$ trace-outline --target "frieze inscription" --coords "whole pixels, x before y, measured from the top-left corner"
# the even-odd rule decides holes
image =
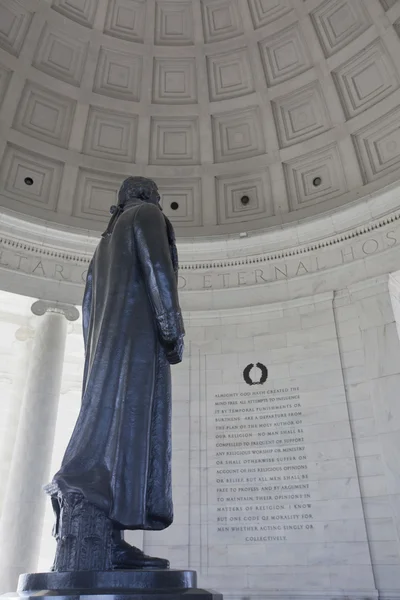
[[[41,278],[67,282],[84,285],[86,279],[88,264],[81,265],[65,262],[56,262],[48,259],[30,255],[25,255],[22,253],[0,248],[0,268],[24,273]]]
[[[285,260],[271,260],[259,266],[245,265],[236,269],[226,270],[219,268],[207,273],[187,273],[184,269],[180,272],[178,284],[180,290],[191,290],[198,289],[208,290],[246,287],[281,281],[286,281],[296,277],[310,275],[372,256],[397,245],[400,239],[400,228],[387,231],[377,234],[373,237],[362,238],[357,242],[340,247],[330,246],[299,256],[290,257]]]
[[[192,270],[182,261],[178,284],[180,291],[207,290],[250,287],[284,281],[317,273],[336,267],[364,259],[399,245],[400,237],[400,224],[385,231],[376,231],[372,236],[362,235],[357,241],[329,246],[299,255],[295,254],[285,259],[276,258],[267,261],[224,268],[219,266],[209,272]],[[13,248],[4,243],[0,248],[0,269],[10,271],[24,273],[35,277],[84,286],[86,278],[88,263],[67,259],[50,257],[51,252],[29,251],[22,248]]]

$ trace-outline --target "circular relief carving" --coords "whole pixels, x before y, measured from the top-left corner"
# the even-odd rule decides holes
[[[24,179],[24,183],[28,186],[29,186],[33,185],[34,181],[31,177],[25,177]]]
[[[243,372],[243,377],[245,382],[249,385],[263,385],[266,381],[268,377],[268,370],[266,366],[259,362],[255,365],[260,371],[260,377],[259,381],[253,381],[251,377],[250,378],[250,373],[254,366],[253,362],[246,366]]]
[[[175,201],[170,204],[170,208],[173,210],[177,210],[179,208],[179,204]]]
[[[245,195],[243,195],[240,200],[241,203],[245,206],[249,204],[250,200],[249,196]]]

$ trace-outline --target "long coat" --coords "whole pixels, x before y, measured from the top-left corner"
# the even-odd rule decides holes
[[[171,391],[170,370],[165,348],[177,341],[184,333],[178,299],[176,277],[172,264],[164,216],[157,206],[137,200],[129,205],[117,219],[111,235],[101,240],[89,268],[83,304],[83,324],[86,355],[81,410],[60,469],[52,481],[62,493],[81,492],[87,500],[105,511],[119,529],[161,530],[169,526],[174,518],[171,491]]]

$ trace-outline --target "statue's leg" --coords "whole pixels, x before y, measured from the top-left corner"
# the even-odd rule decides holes
[[[147,556],[139,549],[127,543],[124,539],[122,530],[116,528],[104,512],[85,500],[83,495],[76,493],[59,494],[51,496],[52,504],[56,519],[53,534],[57,542],[56,553],[52,571],[100,571],[118,569],[169,569],[169,561],[165,559]]]
[[[128,570],[133,569],[141,569],[145,568],[158,569],[169,569],[169,560],[160,558],[147,556],[139,549],[129,544],[124,540],[123,533],[121,530],[114,528],[112,535],[112,569],[124,569]]]
[[[112,569],[111,558],[112,536],[112,523],[100,509],[86,501],[82,494],[72,493],[64,494],[58,493],[59,511],[59,520],[56,537],[57,544],[56,554],[53,569],[55,571],[102,571]]]

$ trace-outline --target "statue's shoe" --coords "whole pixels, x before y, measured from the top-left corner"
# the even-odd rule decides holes
[[[112,548],[112,565],[113,569],[125,570],[134,569],[169,569],[170,564],[167,559],[158,558],[145,555],[141,550],[129,544],[123,540],[113,541]]]

